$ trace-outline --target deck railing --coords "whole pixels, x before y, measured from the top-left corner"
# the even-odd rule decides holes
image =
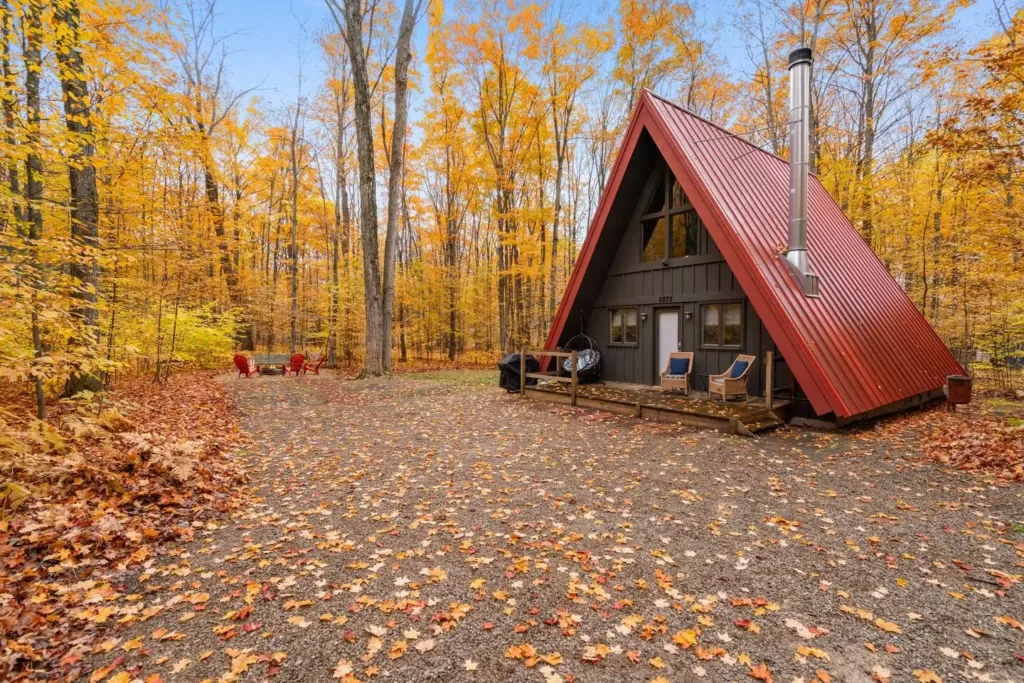
[[[570,388],[571,405],[575,407],[577,403],[578,369],[578,351],[574,350],[569,352],[565,351],[530,350],[523,348],[520,354],[521,395],[525,397],[526,389],[526,380],[530,378],[551,380],[570,383]],[[559,358],[571,358],[571,373],[569,377],[562,376],[559,369],[560,367],[556,361],[556,371],[545,373],[540,372],[526,373],[526,358],[528,354],[535,356],[545,356]]]

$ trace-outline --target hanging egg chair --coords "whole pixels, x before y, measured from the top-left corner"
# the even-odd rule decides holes
[[[573,337],[564,345],[563,350],[568,351],[577,350],[577,378],[580,383],[597,381],[600,375],[601,355],[594,340],[588,336],[582,333]],[[562,370],[567,374],[572,374],[572,363],[571,358],[563,358],[560,365]]]

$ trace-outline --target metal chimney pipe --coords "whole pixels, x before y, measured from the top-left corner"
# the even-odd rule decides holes
[[[812,50],[804,47],[793,50],[789,56],[790,90],[790,200],[788,246],[785,259],[807,296],[818,297],[818,278],[810,270],[807,248],[807,191],[809,168],[810,122],[810,86],[812,59]]]

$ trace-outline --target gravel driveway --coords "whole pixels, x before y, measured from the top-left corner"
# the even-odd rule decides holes
[[[753,440],[556,407],[464,381],[458,375],[357,382],[320,377],[224,380],[255,447],[239,456],[255,487],[252,504],[234,518],[197,530],[194,541],[150,562],[144,573],[125,577],[120,609],[94,667],[117,663],[104,680],[249,680],[310,681],[386,679],[396,681],[814,681],[1024,681],[1024,504],[1021,486],[995,486],[920,460],[891,423],[867,430],[832,433],[784,430]]]

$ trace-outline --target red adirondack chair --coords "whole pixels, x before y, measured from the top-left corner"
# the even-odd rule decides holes
[[[290,372],[290,374],[299,375],[300,373],[304,373],[305,361],[305,356],[299,352],[291,356],[289,364],[287,368]]]
[[[327,357],[325,353],[321,353],[319,359],[315,362],[306,362],[304,368],[303,372],[311,371],[314,375],[319,375],[319,370],[325,362]]]
[[[241,354],[235,354],[233,361],[239,373],[239,377],[244,376],[249,379],[253,374],[261,376],[261,370],[259,365],[251,364],[247,357]]]

